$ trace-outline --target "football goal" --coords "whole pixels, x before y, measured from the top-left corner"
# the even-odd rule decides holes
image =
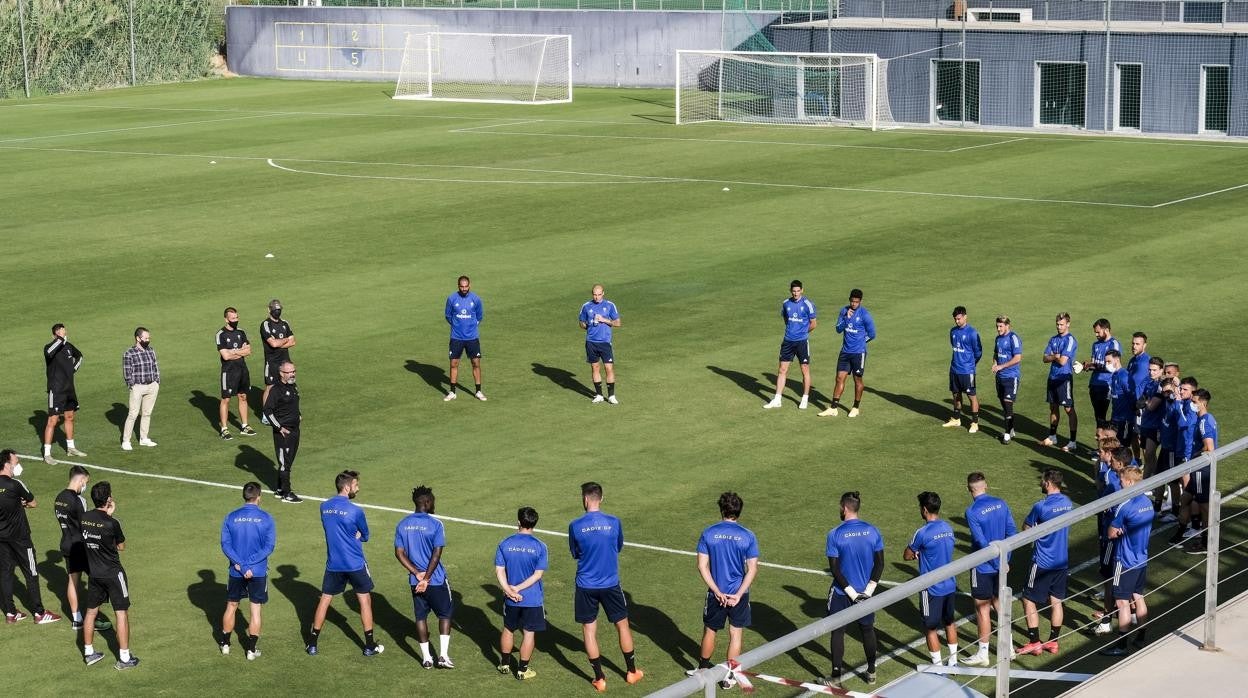
[[[410,34],[406,40],[394,98],[501,103],[546,104],[572,101],[571,66],[571,37],[567,35],[551,35],[429,32]]]
[[[894,126],[889,107],[886,62],[874,54],[703,51],[680,50],[677,57],[676,110],[678,124],[717,121],[747,123],[834,125],[853,126],[875,129]]]

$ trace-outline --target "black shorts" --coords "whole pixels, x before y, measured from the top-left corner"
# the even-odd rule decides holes
[[[265,386],[271,386],[277,384],[279,380],[279,368],[282,363],[286,363],[289,359],[280,359],[282,360],[268,361],[265,362],[264,373],[263,377]]]
[[[220,379],[221,398],[226,399],[238,395],[245,395],[251,386],[249,371],[245,363],[241,359],[225,364],[222,368]]]
[[[106,602],[110,604],[115,611],[127,611],[130,606],[130,598],[127,578],[124,570],[118,569],[115,574],[109,577],[89,577],[86,594],[86,608],[91,609],[96,609]]]
[[[1112,582],[1112,597],[1116,600],[1131,600],[1134,595],[1143,595],[1146,577],[1147,565],[1143,565],[1129,569],[1123,571],[1121,562],[1116,562]]]
[[[953,623],[955,619],[955,603],[956,593],[939,596],[931,596],[927,590],[923,590],[920,595],[920,607],[924,628],[928,630],[935,630]]]
[[[232,576],[228,577],[227,590],[227,600],[231,602],[238,602],[245,597],[253,604],[265,604],[268,599],[267,576],[248,578]]]
[[[617,585],[613,587],[590,589],[576,586],[574,600],[574,617],[577,623],[586,624],[596,621],[600,604],[609,622],[615,623],[628,618],[628,609],[626,600],[621,587]]]
[[[509,632],[520,630],[532,632],[542,631],[546,629],[546,620],[543,606],[524,606],[504,605],[503,626]]]
[[[1192,496],[1192,500],[1198,503],[1205,504],[1209,503],[1210,493],[1210,466],[1205,466],[1190,473],[1188,481],[1184,491]]]
[[[1160,472],[1176,467],[1180,462],[1172,449],[1162,447],[1159,451],[1157,459],[1157,471]]]
[[[751,626],[752,617],[748,591],[744,594],[735,606],[729,607],[720,604],[713,593],[708,590],[704,603],[703,616],[704,627],[716,631],[722,630],[726,621],[732,628],[746,628]]]
[[[585,341],[585,347],[586,359],[587,363],[592,364],[602,361],[605,364],[613,364],[613,345],[609,342],[597,342]]]
[[[1010,377],[1003,377],[998,374],[995,380],[998,399],[1003,402],[1016,402],[1016,398],[1018,393],[1020,380],[1018,376]]]
[[[1063,601],[1067,592],[1068,568],[1052,569],[1039,568],[1034,563],[1023,591],[1024,598],[1038,604],[1046,604],[1051,597]]]
[[[48,391],[48,411],[49,415],[59,415],[69,412],[75,412],[79,407],[75,388],[72,386],[66,389]]]
[[[999,585],[999,573],[995,572],[989,573],[979,571],[973,568],[971,571],[971,589],[972,597],[977,600],[989,600],[997,598]]]
[[[851,353],[841,352],[838,357],[837,368],[837,373],[851,373],[855,376],[860,377],[864,375],[866,363],[866,353]]]
[[[1107,384],[1089,384],[1089,391],[1090,400],[1094,406],[1099,406],[1103,409],[1108,409],[1110,405],[1110,386]]]
[[[958,394],[964,393],[969,396],[976,396],[975,379],[975,374],[958,374],[951,371],[949,375],[949,390],[951,393]]]
[[[414,614],[416,620],[421,621],[425,620],[431,610],[438,619],[450,619],[452,615],[452,597],[449,582],[445,582],[439,585],[429,585],[424,592],[417,593],[415,585],[411,587],[412,591]]]
[[[462,340],[452,338],[449,341],[448,358],[455,360],[459,359],[466,353],[469,359],[477,359],[481,358],[480,339]]]
[[[800,364],[810,364],[809,340],[783,340],[780,346],[779,355],[779,361],[784,362],[790,362],[796,357]]]
[[[326,570],[324,574],[321,591],[325,594],[333,596],[344,592],[349,581],[353,590],[356,594],[364,594],[370,592],[375,587],[367,566],[361,569],[347,572]]]
[[[71,545],[68,550],[62,548],[61,552],[66,565],[66,569],[69,574],[82,573],[89,573],[89,569],[85,543],[80,541]]]
[[[1099,549],[1098,570],[1102,579],[1112,579],[1114,574],[1117,543],[1113,540],[1108,539],[1103,536],[1099,540]],[[1108,519],[1105,524],[1108,525]]]
[[[1070,408],[1074,406],[1073,393],[1073,378],[1068,374],[1056,378],[1052,378],[1047,381],[1046,400],[1049,405],[1059,405],[1063,407]]]
[[[1157,427],[1150,427],[1138,426],[1138,433],[1139,443],[1141,447],[1146,446],[1150,441],[1156,444],[1160,444],[1160,429]]]
[[[847,595],[835,593],[835,585],[829,590],[829,596],[827,604],[827,615],[832,615],[848,608],[854,605]],[[860,626],[865,627],[874,625],[875,614],[871,613],[861,618],[857,621]]]

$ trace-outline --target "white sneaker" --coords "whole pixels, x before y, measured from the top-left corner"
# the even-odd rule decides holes
[[[947,428],[954,428],[961,427],[961,417],[952,417],[940,426]]]
[[[972,422],[968,428],[968,433],[973,434],[979,432],[979,427],[977,422]]]
[[[267,416],[262,413],[261,417],[261,421],[262,425],[269,425],[269,421],[267,420]]]
[[[839,411],[836,406],[832,406],[818,413],[818,416],[823,417],[834,417],[839,415]]]
[[[782,404],[781,398],[777,396],[769,402],[764,405],[764,409],[773,409],[780,408]]]
[[[619,402],[615,395],[612,395],[607,398],[607,402],[614,405],[618,405],[620,403]]]
[[[1073,453],[1077,452],[1077,443],[1072,440],[1067,443],[1062,449],[1064,452]]]
[[[803,395],[800,401],[798,408],[804,410],[808,408],[808,395]]]
[[[1201,530],[1194,528],[1189,528],[1183,533],[1182,538],[1187,539],[1197,536],[1201,534]]]
[[[597,394],[592,398],[591,403],[596,404],[604,402],[605,400],[604,396],[600,394]]]
[[[955,667],[959,665],[958,659],[956,655],[950,655],[947,661],[946,666],[951,667]]]
[[[261,651],[257,650],[248,650],[246,653],[246,659],[249,661],[253,661],[257,658],[261,656]]]
[[[1106,635],[1112,633],[1112,626],[1110,622],[1106,621],[1098,624],[1094,630],[1094,635]]]
[[[857,407],[852,407],[849,411],[847,416],[851,418],[855,418],[855,417],[859,416],[860,412]]]
[[[134,446],[128,441],[122,441],[120,445],[122,451],[132,451]]]
[[[150,439],[143,439],[139,441],[139,446],[150,447],[155,447],[159,444]]]
[[[483,391],[476,391],[475,396],[477,400],[483,401],[488,400]]]
[[[443,398],[444,402],[448,402],[456,399],[457,395],[455,391],[450,391]]]
[[[219,644],[220,654],[227,656],[230,654],[231,646],[232,645],[223,643]]]
[[[1166,511],[1161,513],[1159,517],[1159,522],[1164,524],[1167,523],[1173,523],[1178,521],[1178,517],[1174,515],[1172,511]]]
[[[990,664],[990,659],[988,655],[981,652],[966,658],[963,662],[966,666],[977,667],[988,667]]]
[[[1044,439],[1041,443],[1043,445],[1052,447],[1057,445],[1057,439],[1053,436],[1049,436]]]
[[[1007,444],[1011,441],[1013,437],[1011,433],[1007,432],[1002,434],[1001,438],[1002,444]]]

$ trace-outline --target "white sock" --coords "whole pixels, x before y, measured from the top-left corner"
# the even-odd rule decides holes
[[[440,657],[449,657],[449,645],[451,637],[449,634],[439,635],[440,647]]]
[[[75,443],[74,439],[67,439],[66,441],[66,445],[68,449],[74,449],[75,447]]]
[[[988,656],[990,647],[990,642],[979,642],[979,653],[984,656]]]
[[[83,622],[83,617],[81,611],[74,611],[72,614],[72,620],[75,622]]]
[[[939,651],[930,652],[931,657],[933,665],[939,665],[942,663],[941,659],[941,655]]]
[[[430,649],[428,641],[419,643],[422,656],[423,660],[428,661],[432,661],[432,658],[430,654]]]
[[[956,662],[958,657],[958,646],[955,642],[954,644],[948,644],[948,648],[950,655],[950,659],[952,662]]]
[[[119,649],[119,658],[122,662],[126,662],[130,661],[131,657],[130,651],[127,649]]]
[[[94,648],[92,644],[85,644],[83,650],[84,656],[88,656],[95,653]]]
[[[46,456],[50,455],[51,451],[51,444],[44,444],[43,447],[43,454]]]

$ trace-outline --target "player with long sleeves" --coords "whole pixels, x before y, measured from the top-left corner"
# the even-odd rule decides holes
[[[962,397],[964,393],[968,396],[971,407],[971,422],[968,429],[969,433],[977,433],[979,428],[979,403],[976,391],[976,367],[982,356],[982,344],[978,331],[968,324],[967,311],[964,306],[957,306],[952,313],[955,324],[950,330],[949,339],[952,351],[949,375],[949,388],[952,395],[953,409],[953,416],[941,426],[948,428],[960,427],[962,416]]]

